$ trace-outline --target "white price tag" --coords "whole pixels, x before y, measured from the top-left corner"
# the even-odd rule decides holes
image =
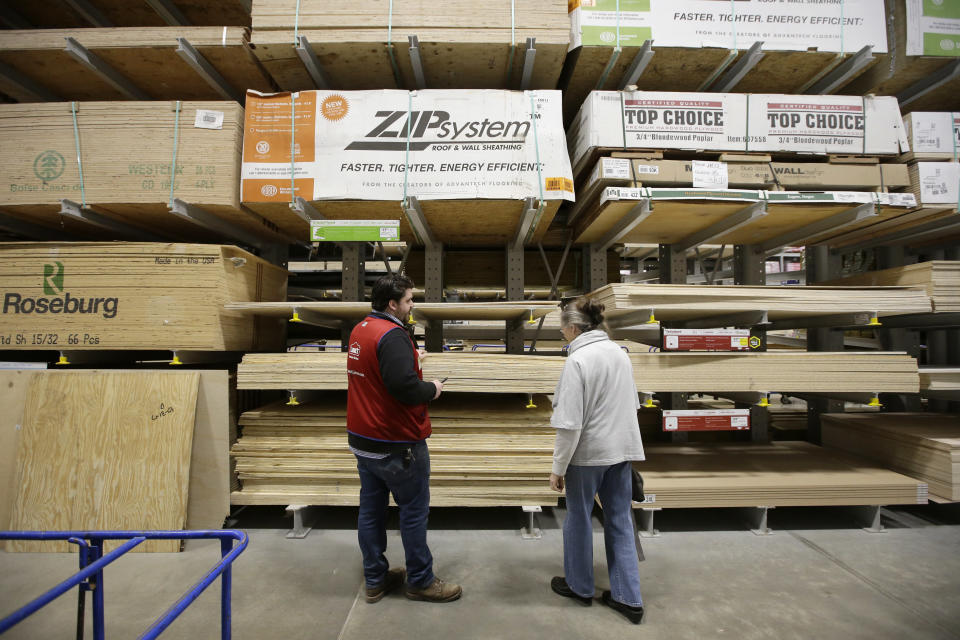
[[[664,430],[676,430],[678,427],[678,417],[666,417],[664,420]]]
[[[635,165],[635,172],[638,174],[644,174],[655,175],[659,174],[659,166],[642,165],[638,164],[639,165]]]
[[[731,416],[731,426],[736,427],[744,427],[748,426],[748,416]]]
[[[385,240],[394,239],[398,239],[398,227],[380,227],[380,237]]]
[[[728,169],[726,163],[720,162],[692,161],[693,181],[694,188],[720,189],[728,189]]]
[[[679,346],[679,336],[666,336],[666,348],[671,349],[677,349]]]
[[[224,116],[224,112],[198,109],[196,113],[194,128],[216,129],[219,130],[223,128]]]

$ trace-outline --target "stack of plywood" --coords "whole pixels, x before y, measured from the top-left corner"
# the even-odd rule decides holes
[[[71,351],[75,350],[132,349],[236,351],[275,349],[283,347],[284,322],[247,316],[224,309],[226,302],[285,299],[287,272],[233,246],[135,243],[1,243],[0,248],[0,276],[5,288],[0,324],[0,341],[3,349]]]
[[[559,91],[429,90],[333,91],[325,90],[266,95],[252,91],[247,93],[241,187],[243,203],[297,237],[308,237],[309,220],[291,210],[290,203],[297,197],[307,200],[320,215],[329,220],[399,220],[399,239],[412,244],[428,244],[430,240],[463,247],[502,247],[518,236],[526,244],[543,240],[561,202],[575,198],[560,110]]]
[[[22,102],[61,100],[114,100],[131,98],[71,55],[67,49],[67,38],[71,38],[114,70],[141,95],[137,99],[204,100],[219,100],[224,96],[192,68],[178,53],[178,39],[185,39],[232,88],[231,99],[242,100],[243,91],[250,88],[268,92],[275,85],[253,55],[248,39],[248,30],[242,27],[178,27],[142,27],[26,30],[0,30],[0,62],[38,87],[40,92],[0,79],[0,91]]]
[[[653,497],[649,506],[666,508],[697,507],[796,506],[922,504],[927,503],[927,485],[849,455],[803,442],[782,442],[769,445],[726,444],[714,443],[676,446],[658,445],[646,447],[647,460],[633,464],[643,475],[646,495]]]
[[[824,283],[830,285],[855,287],[906,286],[925,290],[931,300],[934,312],[960,312],[960,261],[951,261],[935,260],[876,271],[868,272]]]
[[[931,311],[930,297],[925,292],[906,287],[864,287],[858,288],[837,286],[775,287],[737,285],[719,286],[640,284],[609,284],[591,293],[592,297],[605,305],[607,318],[611,322],[636,310],[652,309],[659,320],[684,320],[756,310],[767,311],[770,320],[845,313],[874,312],[881,316]]]
[[[928,484],[930,493],[940,498],[955,501],[960,500],[960,422],[956,415],[921,413],[884,413],[875,415],[827,414],[822,416],[822,436],[824,445],[837,448],[867,458],[893,470],[910,476]]]
[[[38,225],[92,239],[114,239],[118,234],[59,215],[61,198],[71,200],[109,218],[156,235],[194,241],[217,237],[169,212],[170,196],[201,208],[239,228],[268,240],[281,241],[276,227],[259,216],[241,208],[239,194],[243,109],[236,102],[211,102],[101,102],[0,105],[0,140],[0,211]],[[207,128],[209,117],[217,128]]]
[[[78,10],[78,4],[67,0],[49,0],[41,5],[29,0],[4,0],[8,12],[5,16],[14,28],[36,27],[41,28],[67,28],[88,27],[92,22]],[[172,0],[168,4],[185,18],[186,24],[211,26],[222,25],[250,25],[250,4],[244,0]],[[160,26],[168,24],[163,17],[146,2],[131,2],[127,0],[88,0],[85,5],[102,16],[104,21],[118,27]],[[15,15],[20,21],[10,21]]]
[[[657,0],[609,3],[571,0],[571,47],[560,86],[566,91],[565,111],[571,118],[590,89],[615,89],[632,83],[644,90],[679,91],[711,91],[724,90],[802,93],[866,45],[871,45],[874,55],[886,51],[887,40],[883,16],[884,0],[857,0],[840,6],[785,6],[781,3],[748,2],[699,4],[696,0]],[[854,79],[882,56],[875,56],[851,71]],[[761,35],[758,25],[775,26],[775,33]],[[645,40],[653,44],[643,59]],[[636,65],[642,65],[640,75],[631,72]],[[731,83],[726,80],[746,65]]]
[[[917,393],[919,388],[916,360],[903,354],[888,353],[772,352],[728,354],[722,353],[631,353],[637,390],[653,392],[738,392],[761,391],[872,393]],[[508,393],[552,393],[564,364],[562,357],[476,353],[429,354],[422,363],[424,380],[449,377],[443,388],[448,391]],[[313,390],[347,389],[347,358],[345,353],[288,353],[284,354],[246,354],[238,370],[238,389]]]
[[[411,1],[388,3],[376,0],[360,0],[339,6],[324,0],[304,0],[295,4],[285,0],[254,0],[252,12],[255,52],[284,90],[314,89],[314,84],[294,49],[298,37],[306,37],[324,72],[330,78],[330,86],[347,89],[417,88],[408,37],[417,35],[426,88],[520,88],[527,38],[536,38],[536,55],[529,89],[555,89],[569,42],[569,25],[563,0],[497,0],[480,5],[469,0]]]
[[[436,506],[483,506],[556,505],[557,494],[550,491],[547,481],[552,463],[554,430],[549,427],[550,402],[545,396],[536,397],[536,409],[526,409],[522,396],[444,396],[429,406],[433,432],[428,442],[431,460],[431,505]],[[242,488],[232,494],[233,504],[272,504],[357,505],[359,489],[355,458],[347,446],[345,394],[327,394],[324,400],[294,407],[276,403],[241,415],[242,435],[231,449]]]

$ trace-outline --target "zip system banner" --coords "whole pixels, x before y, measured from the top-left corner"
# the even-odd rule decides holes
[[[960,3],[955,0],[906,0],[907,30],[906,55],[955,57],[960,56]]]
[[[560,91],[432,90],[414,91],[386,90],[345,92],[316,91],[276,94],[247,93],[241,193],[244,202],[290,202],[295,195],[308,200],[361,200],[400,201],[414,196],[421,200],[456,199],[506,199],[573,200],[573,184],[562,119]]]

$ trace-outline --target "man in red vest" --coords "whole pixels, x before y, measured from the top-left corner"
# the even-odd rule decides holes
[[[426,439],[432,434],[426,403],[438,398],[443,390],[441,381],[423,382],[419,359],[423,356],[405,329],[403,320],[409,317],[413,307],[413,281],[404,275],[390,274],[379,279],[372,288],[372,312],[353,329],[349,338],[347,368],[348,376],[348,405],[347,426],[349,447],[356,457],[361,486],[358,522],[358,538],[362,554],[367,602],[376,602],[407,581],[406,597],[412,600],[449,602],[460,598],[461,586],[437,579],[432,570],[433,559],[426,540],[429,505],[430,462]],[[406,568],[391,569],[385,556],[387,508],[391,492],[398,507],[401,536],[406,558]]]

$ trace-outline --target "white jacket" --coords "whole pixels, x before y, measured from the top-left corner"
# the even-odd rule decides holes
[[[628,355],[601,330],[594,330],[580,334],[571,342],[567,359],[554,393],[551,425],[558,430],[554,452],[553,473],[565,476],[568,464],[583,466],[606,466],[628,461],[645,459],[637,417],[640,402],[634,381],[631,362]]]

